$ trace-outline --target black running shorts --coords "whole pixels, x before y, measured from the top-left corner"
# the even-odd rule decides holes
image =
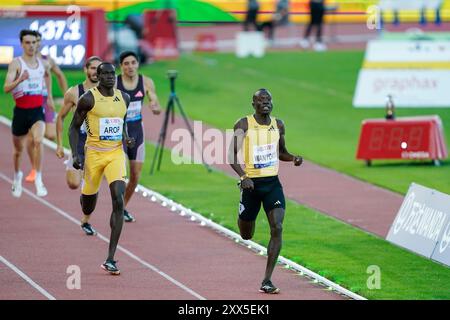
[[[135,144],[133,148],[128,148],[124,142],[124,150],[127,155],[129,160],[131,161],[144,162],[145,156],[145,148],[144,133],[143,124],[141,120],[135,121],[127,122],[127,128],[128,136],[135,138]]]
[[[15,136],[21,136],[26,135],[33,125],[38,121],[45,121],[45,116],[44,111],[42,107],[33,108],[31,109],[27,109],[15,107],[13,112],[12,129],[12,134]]]
[[[254,185],[254,190],[246,189],[241,189],[241,197],[239,205],[239,219],[246,221],[255,221],[262,204],[266,214],[276,208],[281,208],[285,209],[285,199],[282,186],[277,175],[272,177],[252,178]]]

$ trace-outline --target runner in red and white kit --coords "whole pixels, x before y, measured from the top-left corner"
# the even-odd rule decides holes
[[[15,197],[20,197],[22,192],[22,180],[23,174],[20,168],[21,158],[25,142],[28,133],[30,131],[33,139],[34,167],[37,168],[35,183],[36,194],[42,197],[47,195],[47,191],[42,181],[41,145],[44,135],[45,128],[42,90],[44,78],[48,72],[43,61],[36,57],[36,53],[37,39],[34,31],[28,30],[22,30],[20,33],[20,39],[23,52],[22,56],[16,58],[9,64],[4,86],[5,93],[12,92],[16,106],[15,105],[12,126],[12,130],[14,149],[13,159],[14,161],[14,179],[12,189],[12,195]],[[45,83],[50,86],[48,76]],[[53,103],[48,103],[52,107]]]
[[[37,57],[41,59],[44,63],[56,77],[61,92],[65,93],[68,89],[67,80],[59,66],[56,63],[54,59],[47,55],[41,55],[41,43],[42,35],[37,31],[35,31],[37,42],[36,51]],[[56,137],[56,113],[53,106],[49,106],[47,103],[47,97],[52,95],[52,90],[47,87],[44,80],[43,87],[43,98],[44,96],[43,106],[45,118],[45,138],[54,141]],[[31,134],[28,134],[27,150],[31,163],[33,163],[33,146]],[[34,182],[36,175],[36,169],[33,165],[30,173],[26,176],[25,181],[30,182]],[[51,75],[49,72],[50,81],[51,83]]]

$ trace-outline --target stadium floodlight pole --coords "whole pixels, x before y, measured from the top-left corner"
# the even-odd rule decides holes
[[[164,150],[165,139],[166,139],[169,117],[172,116],[172,124],[174,121],[175,109],[175,105],[177,106],[187,127],[189,131],[195,146],[200,153],[202,158],[202,163],[210,173],[212,171],[208,164],[204,163],[203,153],[195,138],[193,130],[185,113],[178,97],[175,92],[175,80],[177,76],[177,70],[169,70],[167,74],[170,81],[170,94],[166,109],[162,127],[159,136],[157,144],[150,171],[150,175],[153,175],[155,167],[156,161],[158,161],[157,168],[159,172],[161,164]]]

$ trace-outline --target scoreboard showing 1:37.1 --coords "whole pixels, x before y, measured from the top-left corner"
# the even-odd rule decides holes
[[[77,19],[67,19],[67,17],[56,17],[35,16],[31,17],[18,17],[12,18],[4,17],[0,18],[0,64],[3,65],[9,64],[13,57],[21,56],[22,52],[19,35],[22,29],[38,30],[42,35],[41,50],[41,54],[50,56],[62,67],[69,67],[78,68],[83,66],[86,56],[86,21],[84,17]]]

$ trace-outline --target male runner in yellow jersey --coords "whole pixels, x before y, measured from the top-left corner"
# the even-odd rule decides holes
[[[76,108],[78,100],[86,91],[98,84],[97,71],[97,67],[102,61],[100,57],[96,56],[91,56],[86,61],[84,69],[86,77],[84,82],[72,87],[64,93],[64,104],[57,116],[56,123],[57,148],[56,155],[60,158],[64,158],[64,149],[62,143],[63,125],[64,119],[70,111]],[[71,156],[65,161],[66,162],[66,181],[70,189],[77,189],[81,183],[83,171],[81,170],[76,170],[73,166],[73,160]],[[84,124],[80,127],[80,133],[78,147],[78,152],[80,156],[80,162],[84,165],[84,148],[87,137],[86,128]],[[89,222],[90,215],[83,215],[81,222],[81,229],[88,235],[95,235],[96,232]]]
[[[120,274],[114,256],[123,225],[125,183],[126,175],[126,161],[122,142],[123,138],[128,146],[134,145],[134,139],[128,137],[125,121],[130,98],[127,94],[114,88],[116,78],[114,65],[105,61],[97,67],[97,74],[99,82],[98,86],[90,89],[80,98],[71,124],[69,136],[74,168],[81,169],[82,165],[78,149],[78,143],[81,126],[85,120],[87,132],[87,137],[85,149],[84,176],[81,199],[82,210],[85,215],[90,215],[95,209],[98,193],[103,174],[105,175],[110,189],[113,209],[110,220],[111,232],[108,257],[101,267],[111,274],[116,275]]]
[[[272,102],[272,97],[269,91],[265,89],[260,89],[253,96],[253,105],[255,113],[239,120],[234,127],[234,138],[230,150],[230,165],[240,177],[241,196],[239,208],[238,224],[242,238],[248,240],[252,238],[255,228],[255,221],[262,203],[269,222],[271,235],[267,251],[268,257],[265,275],[259,292],[275,294],[280,291],[270,280],[282,246],[282,225],[285,213],[285,200],[281,184],[278,178],[278,172],[279,160],[293,162],[295,166],[300,166],[303,158],[291,154],[287,151],[284,138],[285,128],[283,121],[270,116],[273,107]],[[238,163],[238,153],[243,146],[245,169]]]
[[[74,110],[76,108],[78,100],[86,91],[98,85],[97,68],[102,61],[100,57],[92,56],[87,59],[84,67],[84,71],[86,78],[83,82],[70,88],[64,93],[64,104],[57,116],[56,121],[56,128],[57,146],[56,155],[60,158],[64,157],[63,139],[62,139],[64,119],[70,111]],[[81,183],[82,171],[74,170],[72,158],[70,156],[67,163],[66,181],[70,189],[77,189]],[[80,135],[78,150],[81,156],[81,163],[84,163],[84,144],[86,140],[86,129],[84,125],[82,125]]]

